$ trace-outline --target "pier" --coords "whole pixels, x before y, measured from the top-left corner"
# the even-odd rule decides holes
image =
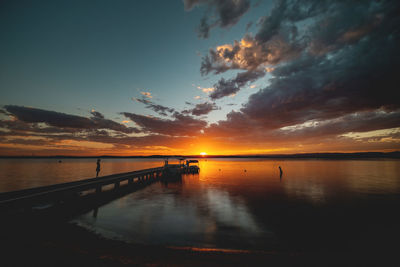
[[[0,193],[0,210],[22,211],[45,210],[45,209],[69,205],[75,206],[83,204],[84,200],[96,200],[96,203],[103,203],[121,196],[159,180],[169,181],[180,180],[183,173],[199,173],[198,160],[186,160],[183,158],[179,158],[179,164],[169,164],[168,159],[165,161],[164,166],[116,174],[70,182],[51,185]]]
[[[23,208],[24,210],[41,207],[43,208],[72,201],[76,202],[77,199],[82,198],[86,198],[92,196],[100,196],[104,189],[108,187],[108,191],[110,191],[109,187],[111,186],[113,191],[118,191],[128,187],[132,187],[151,183],[163,178],[168,178],[164,175],[168,168],[160,167],[147,169],[124,173],[116,174],[95,178],[39,187],[15,191],[0,193],[0,208],[11,209],[18,209]]]

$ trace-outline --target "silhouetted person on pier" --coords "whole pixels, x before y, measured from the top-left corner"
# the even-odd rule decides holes
[[[97,178],[100,171],[100,161],[102,160],[98,159],[97,160],[96,174],[96,178]]]
[[[282,178],[283,170],[282,172],[281,166],[279,166],[280,176],[280,180]]]

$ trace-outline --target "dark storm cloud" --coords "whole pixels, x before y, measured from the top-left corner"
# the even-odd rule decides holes
[[[357,42],[369,33],[377,28],[385,18],[385,13],[393,18],[396,12],[395,1],[384,1],[380,3],[373,1],[288,1],[278,1],[268,16],[261,19],[258,31],[255,36],[246,35],[240,42],[236,41],[232,44],[223,45],[211,50],[203,59],[200,72],[204,75],[213,72],[217,74],[232,69],[243,69],[250,70],[286,62],[292,60],[304,52],[323,54],[353,43]]]
[[[214,86],[215,90],[210,94],[210,98],[214,100],[227,96],[235,94],[243,87],[249,82],[252,82],[264,76],[266,72],[262,71],[245,71],[247,72],[238,73],[235,78],[228,80],[223,79],[225,78],[221,78]]]
[[[143,131],[147,132],[173,136],[190,136],[197,135],[201,129],[207,126],[207,122],[203,120],[196,119],[190,116],[189,116],[175,112],[173,115],[174,119],[164,119],[125,112],[122,112],[123,115],[131,120],[141,127]]]
[[[255,37],[245,36],[243,40],[232,45],[224,45],[214,50],[203,60],[202,73],[206,74],[212,71],[218,73],[231,69],[244,69],[248,71],[268,67],[272,69],[269,85],[252,95],[239,112],[229,113],[226,120],[212,126],[210,130],[224,129],[228,132],[230,127],[235,133],[238,124],[243,123],[255,131],[275,131],[282,127],[301,124],[312,121],[321,122],[318,127],[305,128],[302,130],[317,133],[324,127],[326,133],[343,133],[353,131],[369,131],[383,127],[396,127],[398,120],[397,111],[400,107],[400,99],[397,94],[400,77],[397,72],[400,68],[400,32],[397,27],[400,23],[400,1],[280,1],[268,17],[264,18]],[[238,86],[223,79],[222,85],[213,92],[218,98],[238,90]],[[358,114],[374,114],[374,120],[364,118]],[[249,51],[253,52],[258,51],[254,59],[247,55]],[[278,46],[271,46],[278,40]],[[387,125],[380,121],[387,121]]]
[[[297,31],[297,27],[294,23],[320,15],[329,11],[335,12],[335,5],[340,3],[334,3],[334,1],[322,0],[318,1],[308,0],[296,0],[294,1],[286,0],[276,1],[275,5],[268,16],[261,18],[260,28],[255,38],[258,41],[264,43],[270,41],[276,36],[285,33],[289,30],[292,35],[292,40],[296,37]],[[347,1],[348,5],[352,1]]]
[[[300,123],[312,119],[329,119],[358,111],[380,109],[392,110],[400,107],[400,100],[397,96],[398,85],[400,80],[396,70],[400,68],[400,59],[398,51],[399,37],[387,38],[380,33],[376,33],[357,45],[347,47],[329,56],[315,57],[305,56],[275,70],[275,77],[269,86],[252,95],[242,110],[242,112],[272,127],[276,127]]]
[[[175,109],[163,106],[158,104],[154,104],[152,101],[145,99],[133,98],[133,100],[146,105],[146,108],[150,109],[161,115],[166,116],[168,115],[167,112],[172,113],[176,112],[175,111]]]
[[[203,17],[198,28],[198,34],[200,38],[208,38],[210,29],[217,26],[224,28],[229,27],[236,24],[242,16],[244,14],[249,10],[250,6],[250,0],[183,0],[184,4],[185,10],[189,11],[196,6],[201,5],[207,5],[209,10],[213,10],[216,14],[217,19],[210,24],[207,16]]]
[[[73,115],[52,111],[45,110],[34,108],[19,106],[11,105],[7,105],[3,108],[8,112],[14,116],[20,121],[27,123],[43,123],[47,125],[59,128],[68,128],[85,130],[98,129],[108,129],[125,133],[130,133],[139,132],[139,130],[135,128],[126,126],[113,121],[112,120],[104,119],[104,117],[101,113],[97,112],[92,112],[93,117],[89,118]]]
[[[214,110],[218,110],[218,108],[215,103],[205,102],[203,103],[196,104],[194,108],[192,109],[182,111],[182,113],[187,114],[191,114],[195,116],[207,115],[209,113]]]

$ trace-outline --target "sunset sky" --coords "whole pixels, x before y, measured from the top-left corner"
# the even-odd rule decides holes
[[[99,0],[39,1],[5,0],[0,3],[0,155],[97,155],[212,154],[284,154],[318,152],[400,151],[400,1],[298,1],[202,0],[134,1],[128,0],[106,1]]]

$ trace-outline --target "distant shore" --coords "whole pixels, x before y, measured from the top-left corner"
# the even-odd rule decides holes
[[[138,156],[137,155],[125,156],[100,155],[96,156],[68,156],[64,155],[44,156],[27,155],[13,156],[0,155],[0,158],[68,158],[135,158],[170,158],[174,157],[193,158],[252,158],[281,159],[360,159],[383,158],[392,158],[396,159],[400,158],[400,151],[394,151],[392,152],[366,152],[344,153],[310,153],[288,154],[279,154],[257,155],[160,155]]]

